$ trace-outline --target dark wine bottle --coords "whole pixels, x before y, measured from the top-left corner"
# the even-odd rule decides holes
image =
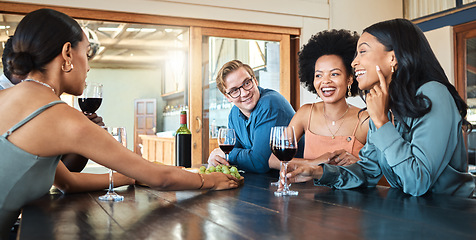
[[[187,115],[186,111],[181,111],[180,118],[180,126],[176,132],[175,139],[175,165],[184,167],[189,168],[191,167],[191,132],[187,126]]]

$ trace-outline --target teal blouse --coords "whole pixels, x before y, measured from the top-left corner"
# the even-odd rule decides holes
[[[374,187],[382,176],[384,175],[392,188],[402,189],[405,193],[417,196],[430,192],[466,197],[470,197],[475,187],[472,177],[467,171],[468,166],[462,128],[462,119],[451,95],[445,86],[433,80],[421,86],[418,91],[428,97],[432,103],[431,111],[420,118],[404,118],[403,120],[409,128],[406,130],[403,123],[395,121],[395,126],[389,121],[378,130],[371,120],[366,144],[361,150],[359,154],[361,161],[345,167],[323,164],[324,174],[320,179],[315,179],[315,184],[325,185],[340,189],[346,189],[360,187]]]

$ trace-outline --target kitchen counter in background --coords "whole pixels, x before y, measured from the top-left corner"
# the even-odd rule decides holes
[[[169,165],[175,165],[175,141],[174,137],[159,137],[155,135],[138,135],[142,140],[142,157],[152,162],[158,162]]]
[[[152,162],[158,162],[169,165],[175,165],[175,140],[173,136],[162,136],[160,137],[156,135],[138,135],[142,140],[142,157]],[[214,149],[218,147],[217,139],[212,137],[209,141],[209,153]]]

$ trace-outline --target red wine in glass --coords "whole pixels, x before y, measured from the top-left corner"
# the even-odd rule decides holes
[[[288,147],[282,148],[274,146],[273,148],[272,146],[272,151],[273,153],[280,161],[287,162],[293,159],[295,155],[297,152],[297,148],[293,147]]]
[[[100,106],[102,102],[102,89],[103,85],[98,83],[90,82],[86,82],[86,84],[83,92],[81,96],[79,97],[78,98],[78,102],[79,106],[83,112],[88,113],[93,113],[97,111],[97,110]]]
[[[229,154],[232,150],[234,147],[234,145],[226,144],[222,144],[218,146],[220,147],[220,148],[225,154]]]
[[[92,113],[96,112],[96,111],[100,106],[102,102],[102,98],[89,98],[79,97],[78,99],[78,103],[80,107],[83,112]]]

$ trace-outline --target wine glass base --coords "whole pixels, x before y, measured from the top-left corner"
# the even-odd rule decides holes
[[[99,200],[104,201],[115,201],[113,202],[123,201],[124,199],[124,197],[117,194],[118,193],[112,192],[107,192],[106,194],[98,197]]]
[[[287,196],[297,196],[298,194],[298,192],[296,191],[289,190],[287,191],[275,191],[274,194],[276,197]]]

